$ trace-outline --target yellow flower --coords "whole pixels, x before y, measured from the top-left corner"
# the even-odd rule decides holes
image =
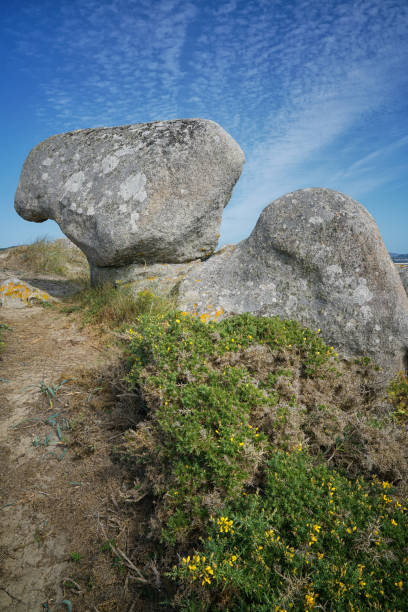
[[[394,519],[391,519],[391,524],[395,526],[399,525],[398,524]]]
[[[315,605],[316,600],[315,598],[316,596],[312,593],[307,593],[305,597],[305,602],[306,606],[310,609],[313,609]]]

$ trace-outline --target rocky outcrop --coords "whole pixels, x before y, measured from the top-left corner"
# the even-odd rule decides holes
[[[217,245],[222,212],[241,173],[244,156],[238,144],[215,122],[198,119],[187,119],[105,128],[80,130],[50,137],[32,150],[24,164],[15,198],[15,209],[24,219],[37,222],[54,219],[65,233],[87,256],[90,264],[100,268],[161,262],[178,263],[208,257]]]
[[[84,251],[90,264],[92,282],[132,283],[136,291],[147,288],[177,295],[181,310],[196,312],[205,320],[235,313],[249,312],[259,316],[278,316],[295,319],[313,329],[321,329],[324,339],[350,357],[369,355],[389,374],[408,366],[408,296],[408,269],[397,270],[389,257],[374,220],[360,204],[343,194],[327,189],[304,189],[285,195],[265,208],[249,238],[214,253],[223,209],[241,172],[244,156],[236,142],[216,123],[198,118],[77,131],[54,136],[39,144],[29,155],[24,165],[15,199],[16,211],[26,219],[39,222],[53,218],[69,238]]]
[[[249,238],[234,246],[229,247],[194,268],[179,285],[179,305],[183,310],[212,315],[223,308],[224,314],[248,312],[261,316],[278,315],[285,318],[292,318],[313,329],[321,329],[325,340],[339,348],[347,356],[369,355],[387,371],[393,372],[407,365],[408,337],[408,299],[398,275],[380,236],[376,223],[363,206],[345,195],[328,189],[306,189],[293,192],[278,199],[265,208]]]

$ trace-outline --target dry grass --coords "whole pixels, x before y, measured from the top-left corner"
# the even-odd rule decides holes
[[[264,345],[233,353],[226,353],[218,366],[245,366],[260,383],[265,381],[272,371],[276,374],[275,388],[279,396],[278,404],[253,415],[257,425],[261,427],[280,448],[290,448],[299,444],[310,449],[313,455],[320,456],[330,465],[345,472],[351,477],[375,473],[384,479],[395,483],[403,496],[408,495],[408,429],[395,419],[378,371],[372,363],[340,361],[335,369],[327,371],[324,377],[306,378],[302,375],[302,365],[299,355],[287,349],[275,351]]]
[[[152,292],[145,290],[135,296],[129,288],[107,284],[102,284],[92,287],[88,287],[73,297],[72,304],[63,309],[68,312],[77,310],[81,311],[84,322],[105,329],[120,328],[135,322],[138,316],[142,314],[152,314],[165,313],[174,308],[175,304],[171,298],[155,296]]]
[[[39,274],[43,274],[68,278],[89,277],[88,263],[85,256],[80,249],[66,239],[59,239],[54,241],[50,241],[45,238],[39,238],[31,244],[16,247],[10,250],[7,260],[7,265],[13,267],[22,267],[28,272]]]

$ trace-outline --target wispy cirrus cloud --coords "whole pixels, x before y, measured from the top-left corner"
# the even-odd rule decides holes
[[[224,240],[235,240],[250,230],[263,206],[279,195],[303,186],[326,186],[350,191],[355,198],[390,180],[400,180],[406,166],[392,155],[405,150],[405,140],[397,145],[399,134],[389,129],[391,115],[401,113],[408,93],[408,5],[405,0],[294,0],[209,0],[204,3],[186,0],[94,0],[28,1],[11,15],[6,31],[13,44],[13,60],[22,66],[28,57],[38,85],[37,113],[51,133],[76,128],[189,116],[215,119],[233,135],[245,151],[247,162],[244,173],[224,214]]]

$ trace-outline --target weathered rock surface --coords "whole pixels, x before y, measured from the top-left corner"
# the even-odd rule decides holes
[[[179,304],[182,310],[213,314],[222,308],[226,314],[248,312],[261,316],[278,315],[285,318],[292,318],[313,329],[320,328],[326,341],[335,345],[347,356],[369,355],[389,373],[407,366],[408,336],[408,299],[396,270],[381,239],[376,223],[363,206],[345,195],[328,189],[305,189],[288,194],[278,199],[265,208],[249,238],[234,246],[229,247],[194,268],[179,285]]]
[[[170,262],[179,263],[209,256],[216,247],[223,208],[229,201],[233,188],[241,173],[244,156],[238,144],[215,122],[199,119],[186,119],[106,128],[80,130],[50,137],[31,151],[24,164],[15,198],[15,209],[24,219],[37,222],[54,219],[68,238],[83,250],[91,263],[98,267],[119,266],[135,263]]]
[[[138,264],[131,264],[117,268],[113,267],[106,267],[102,268],[92,265],[90,266],[91,278],[91,284],[111,283],[122,286],[127,285],[131,285],[132,291],[137,292],[147,289],[157,294],[162,294],[166,295],[175,294],[177,286],[185,277],[188,272],[198,265],[202,263],[200,259],[189,262],[176,264],[166,263],[159,263],[146,265]]]
[[[0,306],[11,308],[24,308],[33,304],[52,301],[51,296],[46,292],[32,286],[26,282],[16,278],[11,278],[0,282]]]
[[[408,265],[402,265],[404,266],[399,265],[397,269],[400,275],[401,280],[406,292],[407,292],[408,295]]]

